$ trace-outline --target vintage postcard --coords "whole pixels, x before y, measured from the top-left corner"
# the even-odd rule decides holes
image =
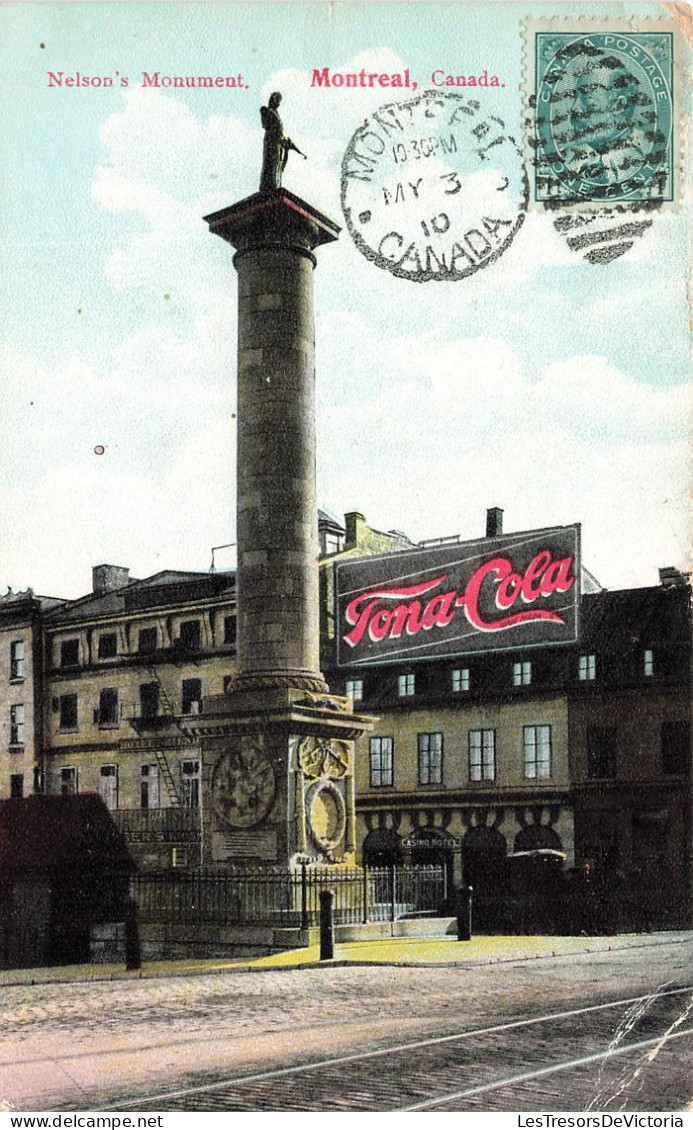
[[[605,1112],[660,1112],[659,1126],[684,1127],[690,1117],[692,861],[691,786],[691,10],[686,3],[625,2],[70,2],[0,3],[0,380],[3,476],[0,623],[0,975],[3,999],[0,1111],[130,1111],[131,1125],[166,1125],[167,1112],[467,1111],[512,1113],[584,1112],[567,1126],[609,1126]]]

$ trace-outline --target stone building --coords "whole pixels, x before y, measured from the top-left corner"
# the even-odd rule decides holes
[[[400,531],[374,531],[360,513],[347,514],[344,522],[320,512],[321,667],[334,694],[351,696],[360,711],[376,717],[375,730],[358,744],[356,762],[357,849],[366,862],[446,860],[458,878],[462,861],[470,879],[491,872],[506,853],[538,848],[562,850],[571,864],[663,873],[680,889],[690,874],[690,587],[676,570],[663,570],[659,587],[603,592],[583,568],[577,643],[503,651],[350,668],[336,663],[335,564],[373,554],[408,552],[417,547]],[[2,685],[0,795],[99,793],[110,808],[140,867],[194,866],[200,859],[200,750],[191,724],[204,701],[224,694],[235,671],[235,579],[232,573],[165,572],[134,581],[125,569],[105,565],[94,568],[92,593],[69,602],[22,593],[0,597],[0,678]]]
[[[325,654],[328,681],[335,692],[349,695],[363,712],[376,716],[376,725],[358,759],[356,781],[358,836],[365,862],[445,861],[456,882],[464,875],[476,884],[509,852],[539,848],[563,851],[571,865],[574,861],[574,820],[569,769],[567,659],[565,648],[533,648],[525,654],[510,649],[446,659],[415,659],[363,668],[338,667],[336,661],[334,622]],[[401,535],[389,535],[390,545],[380,539],[361,539],[375,552],[403,550],[412,544]],[[500,534],[501,511],[489,511],[490,532]],[[588,573],[583,574],[585,588],[597,587]],[[344,552],[333,558],[332,565],[349,555],[348,540]],[[334,592],[334,581],[324,589]]]
[[[492,880],[507,853],[544,848],[564,852],[568,865],[593,867],[635,875],[667,876],[683,899],[691,876],[690,712],[691,638],[690,584],[676,569],[662,569],[659,587],[607,592],[582,568],[578,642],[567,645],[491,651],[457,657],[384,663],[364,668],[337,665],[334,620],[327,615],[323,662],[333,691],[352,696],[359,709],[378,718],[373,733],[363,741],[356,782],[358,835],[364,861],[385,863],[401,860],[447,861],[452,872],[477,884]],[[332,573],[343,552],[322,563]],[[334,593],[334,580],[323,582],[323,591]]]
[[[596,594],[585,602],[578,676],[569,699],[570,769],[576,817],[576,846],[580,859],[607,870],[655,875],[680,893],[690,880],[691,858],[691,626],[690,587],[676,570],[660,570],[661,586]]]
[[[40,606],[23,601],[23,636],[19,635],[18,605],[4,634],[3,663],[12,662],[17,640],[31,636],[34,668],[26,667],[22,686],[8,679],[11,696],[25,699],[24,726],[20,734],[12,722],[17,712],[5,711],[4,725],[13,727],[4,763],[24,767],[24,794],[41,791],[51,794],[99,793],[129,842],[139,863],[150,866],[191,865],[199,862],[200,818],[200,752],[182,723],[200,710],[203,697],[223,693],[233,672],[235,652],[235,580],[234,575],[165,571],[143,580],[132,580],[126,568],[103,565],[93,568],[93,591],[80,599]],[[3,765],[10,789],[19,792]],[[26,771],[36,765],[34,778]]]
[[[35,595],[30,588],[23,592],[14,593],[10,590],[0,597],[0,678],[2,711],[0,717],[0,798],[18,798],[42,791],[44,762],[44,707],[45,701],[43,639],[43,617],[62,603],[59,599]]]

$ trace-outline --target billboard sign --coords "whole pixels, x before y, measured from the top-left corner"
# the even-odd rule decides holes
[[[442,545],[421,547],[384,556],[356,558],[337,564],[338,647],[337,660],[340,667],[458,656],[484,651],[514,649],[576,642],[578,630],[580,526],[572,525]]]

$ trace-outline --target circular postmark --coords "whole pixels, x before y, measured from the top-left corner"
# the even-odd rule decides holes
[[[534,108],[535,196],[548,207],[584,202],[629,202],[656,208],[673,197],[673,113],[670,33],[591,32],[544,32],[537,35]]]
[[[367,259],[398,277],[420,282],[462,279],[495,262],[508,247],[524,220],[528,199],[528,183],[520,146],[508,132],[501,116],[483,110],[479,101],[463,94],[428,91],[418,96],[380,108],[356,130],[343,156],[341,178],[341,202],[346,224],[357,248]]]

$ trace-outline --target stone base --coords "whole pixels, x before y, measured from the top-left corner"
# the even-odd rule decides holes
[[[356,841],[354,786],[354,740],[373,725],[371,718],[353,714],[350,699],[292,686],[285,680],[277,679],[267,686],[242,685],[228,695],[205,700],[203,713],[185,721],[202,753],[202,866],[225,870],[241,867],[290,868],[303,858],[323,863],[354,863]]]
[[[255,958],[282,951],[301,948],[308,945],[308,933],[298,928],[279,928],[244,925],[223,926],[205,925],[201,926],[143,924],[139,927],[143,961],[163,960],[212,959],[233,960],[244,957]]]

